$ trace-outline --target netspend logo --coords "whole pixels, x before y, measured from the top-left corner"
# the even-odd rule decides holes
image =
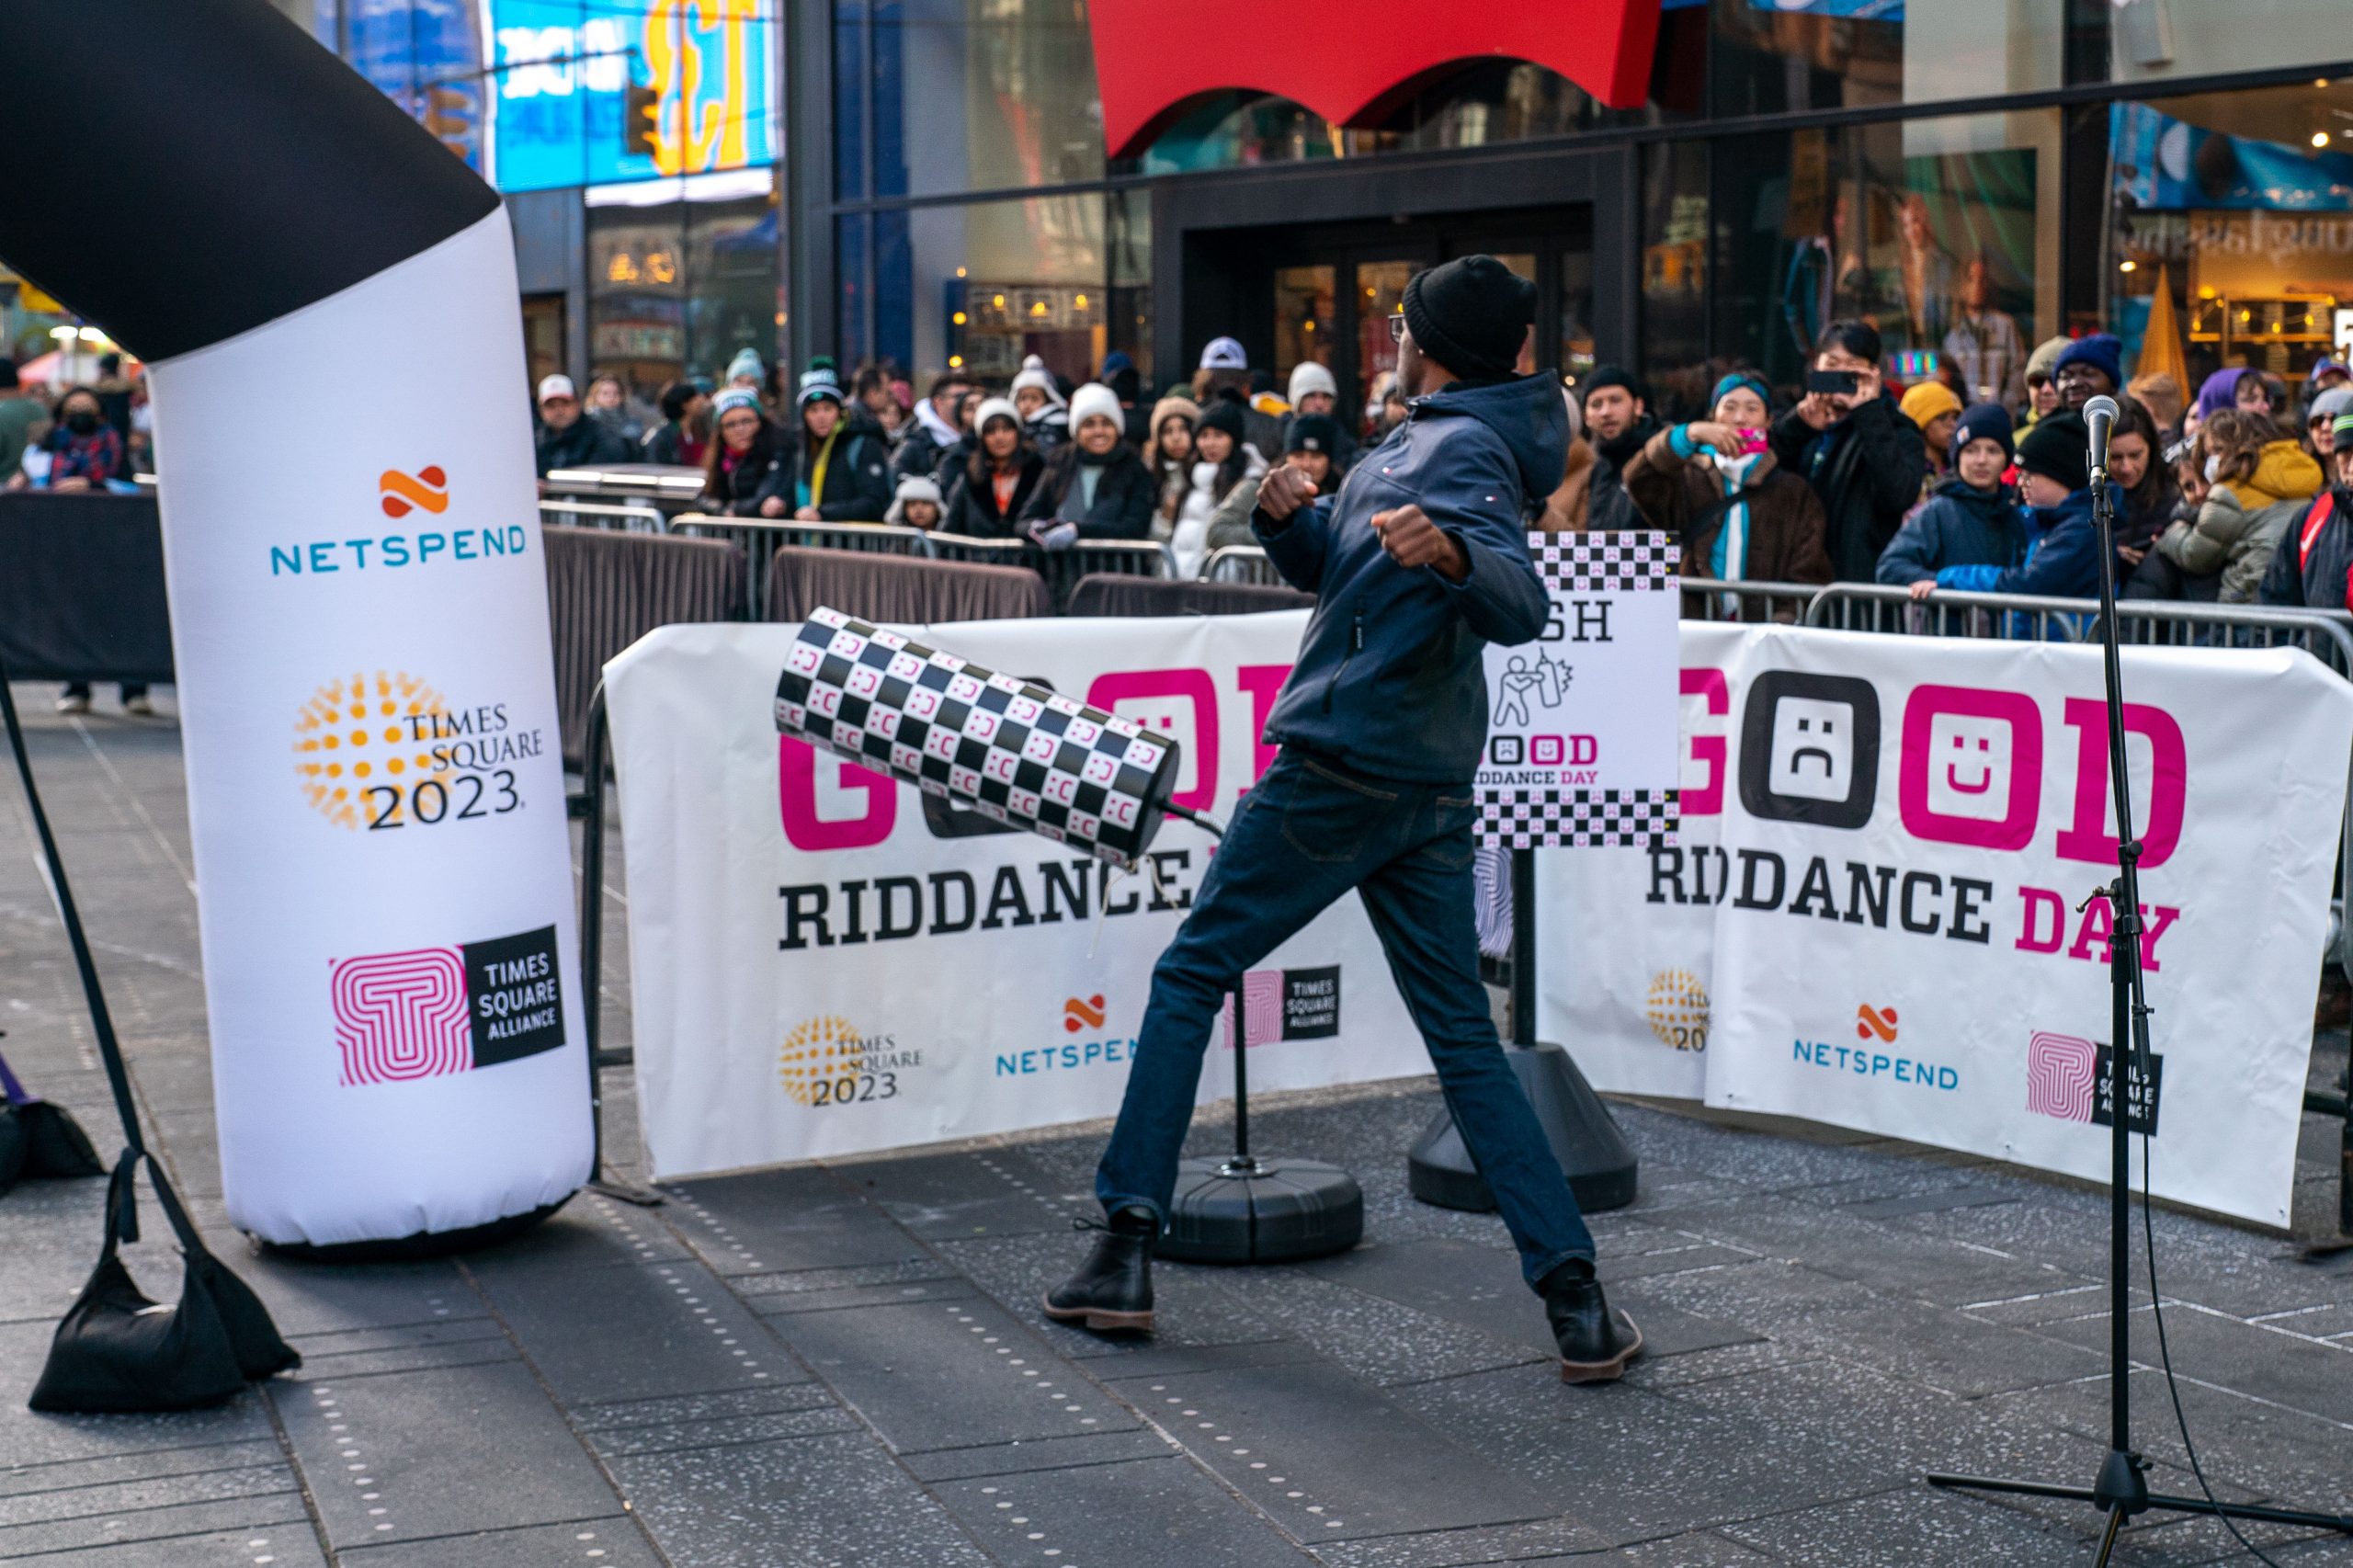
[[[412,474],[395,470],[383,471],[379,481],[381,511],[389,517],[400,518],[419,508],[438,517],[449,506],[449,483],[445,472],[438,465],[429,465]]]
[[[1099,993],[1085,998],[1074,997],[1065,1000],[1063,1027],[1065,1031],[1074,1034],[1103,1027],[1108,1017],[1105,996]]]
[[[1898,1037],[1898,1015],[1894,1008],[1875,1008],[1867,1003],[1859,1006],[1857,1017],[1857,1034],[1859,1039],[1869,1040],[1874,1038],[1883,1043],[1894,1043]]]

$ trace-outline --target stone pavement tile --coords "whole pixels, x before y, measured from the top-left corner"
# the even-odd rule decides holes
[[[1757,1568],[1767,1560],[1714,1532],[1692,1532],[1668,1540],[1638,1544],[1612,1555],[1609,1561],[1620,1568]],[[1587,1558],[1529,1564],[1523,1568],[1599,1568],[1597,1559]]]
[[[1867,1362],[1888,1373],[1967,1397],[2058,1381],[2099,1371],[2098,1358],[2035,1333],[1989,1324],[1948,1308],[1885,1293],[1801,1266],[1768,1264],[1652,1279],[1644,1287],[1670,1304],[1831,1355]]]
[[[690,1426],[719,1424],[738,1419],[836,1405],[829,1392],[816,1382],[806,1381],[689,1396],[667,1396],[570,1405],[567,1412],[574,1426],[593,1436],[650,1426]]]
[[[0,1498],[0,1528],[80,1520],[194,1505],[256,1498],[294,1490],[295,1480],[281,1454],[272,1451],[261,1462],[85,1484],[67,1489],[17,1494]]]
[[[683,1260],[621,1268],[508,1271],[484,1281],[484,1292],[558,1399],[569,1404],[725,1391],[799,1379],[799,1373],[747,1310],[715,1276],[697,1263]]]
[[[1316,1556],[1332,1568],[1471,1568],[1495,1562],[1558,1562],[1569,1560],[1568,1553],[1590,1553],[1595,1533],[1573,1519],[1552,1518],[1515,1524],[1425,1531],[1317,1545]]]
[[[975,1300],[769,1318],[767,1322],[837,1394],[870,1422],[893,1450],[904,1453],[1133,1427],[1134,1418],[1075,1372],[1024,1325],[989,1301]]]
[[[1266,1519],[1235,1504],[1230,1494],[1180,1457],[1170,1455],[1104,1465],[1036,1471],[937,1484],[933,1491],[983,1548],[1006,1563],[1043,1563],[1049,1568],[1276,1568],[1279,1563],[1309,1568],[1312,1560]]]
[[[661,1562],[632,1519],[624,1514],[606,1517],[348,1550],[338,1553],[342,1568],[661,1568]]]
[[[29,1560],[40,1568],[325,1568],[325,1559],[307,1519],[299,1518],[291,1522],[131,1541],[50,1553]]]
[[[276,1403],[331,1544],[337,1551],[378,1540],[401,1540],[597,1517],[615,1511],[614,1492],[528,1369],[515,1363],[342,1380],[304,1380],[277,1392]]]
[[[994,1568],[952,1518],[863,1433],[817,1436],[767,1444],[619,1459],[612,1464],[642,1524],[670,1562],[698,1568]]]
[[[801,1408],[708,1421],[632,1426],[589,1435],[592,1448],[608,1459],[637,1455],[752,1444],[819,1434],[860,1429],[857,1419],[826,1397],[820,1403],[811,1403]]]
[[[1113,1387],[1157,1426],[1302,1540],[1315,1541],[1540,1519],[1563,1514],[1563,1503],[1494,1466],[1418,1418],[1410,1406],[1323,1361],[1300,1361],[1245,1369],[1120,1379]]]
[[[2353,1346],[2310,1340],[2178,1303],[2165,1311],[2164,1324],[2177,1375],[2218,1385],[2347,1427],[2353,1427]],[[2043,1325],[2040,1333],[2098,1352],[2104,1368],[2110,1329],[2104,1315]],[[2131,1314],[2131,1352],[2136,1361],[2154,1368],[2159,1361],[2159,1345],[2151,1312],[2143,1309]],[[2353,1432],[2347,1433],[2348,1457],[2353,1459]]]
[[[1085,1259],[1092,1239],[1067,1230],[937,1244],[938,1254],[1016,1315],[1031,1324],[1060,1355],[1079,1359],[1120,1353],[1130,1342],[1048,1322],[1038,1305],[1045,1290],[1064,1278]],[[1249,1304],[1247,1285],[1235,1282],[1257,1277],[1255,1271],[1155,1263],[1154,1344],[1165,1347],[1259,1342],[1283,1337],[1281,1328]]]
[[[1974,1318],[2014,1326],[2030,1326],[2105,1313],[2109,1295],[2106,1284],[2086,1282],[2017,1296],[2000,1296],[1952,1303]],[[2145,1304],[2148,1298],[2144,1290],[2131,1296],[2135,1304]]]
[[[938,1450],[904,1456],[901,1461],[909,1473],[927,1483],[1023,1473],[1035,1471],[1116,1463],[1133,1460],[1168,1456],[1176,1451],[1159,1433],[1141,1427],[1129,1430],[1022,1440],[975,1448]]]
[[[1252,1282],[1248,1294],[1255,1307],[1293,1339],[1369,1382],[1384,1385],[1461,1375],[1540,1359],[1545,1351],[1521,1335],[1506,1336],[1320,1277],[1270,1269]],[[1522,1303],[1540,1324],[1540,1306],[1521,1288]],[[1405,1246],[1461,1245],[1465,1244],[1418,1242]]]
[[[1102,1381],[1247,1368],[1277,1366],[1321,1358],[1313,1348],[1296,1340],[1279,1338],[1224,1345],[1161,1345],[1155,1337],[1131,1335],[1099,1335],[1101,1353],[1086,1358],[1072,1357],[1073,1361],[1088,1375]]]
[[[676,1261],[689,1255],[657,1216],[659,1210],[644,1210],[584,1191],[549,1218],[494,1247],[468,1255],[462,1261],[465,1270],[486,1284],[506,1274]]]
[[[1063,1195],[1061,1186],[1017,1148],[1001,1147],[833,1165],[835,1175],[877,1205],[910,1234],[928,1241],[1050,1232],[1068,1234],[1074,1214],[1098,1213],[1087,1194]]]
[[[2106,1446],[2018,1410],[1997,1415],[1982,1403],[1961,1400],[1853,1362],[1825,1358],[1660,1391],[1665,1397],[1728,1416],[1749,1418],[1783,1437],[1802,1438],[1808,1446],[1844,1453],[1847,1474],[1858,1483],[1898,1484],[1915,1480],[1926,1471],[1983,1475],[2072,1477],[2095,1473]]]
[[[2208,1480],[2224,1496],[2259,1496],[2290,1507],[2353,1512],[2353,1433],[2340,1426],[2213,1384],[2185,1360],[2178,1369],[2194,1377],[2178,1381],[2182,1406]],[[2048,1426],[2075,1434],[2104,1454],[2109,1433],[2110,1388],[2104,1378],[1992,1397],[1982,1403],[1988,1416],[2005,1424]],[[2161,1370],[2136,1370],[2131,1381],[2133,1445],[2162,1469],[2152,1484],[2180,1495],[2197,1492]]]
[[[52,1493],[136,1481],[233,1470],[282,1462],[283,1455],[276,1442],[266,1437],[40,1463],[8,1462],[0,1471],[0,1501],[26,1494]]]
[[[935,1263],[923,1248],[848,1181],[816,1166],[801,1166],[665,1184],[664,1190],[676,1196],[664,1211],[668,1222],[716,1272],[728,1276]]]
[[[313,1381],[477,1365],[518,1359],[520,1353],[502,1327],[493,1319],[483,1317],[299,1336],[290,1341],[304,1358],[304,1369]]]
[[[27,1324],[51,1327],[75,1300],[97,1261],[101,1242],[100,1224],[107,1184],[102,1177],[21,1182],[0,1199],[0,1324]],[[122,1250],[124,1262],[149,1294],[176,1298],[182,1267],[176,1244],[167,1244],[170,1230],[142,1186],[141,1244]],[[23,1379],[28,1392],[39,1367]]]
[[[1551,1360],[1557,1353],[1540,1299],[1526,1288],[1516,1254],[1450,1242],[1419,1242],[1387,1247],[1366,1247],[1305,1267],[1307,1272],[1455,1323],[1529,1356]],[[1645,1356],[1658,1358],[1745,1342],[1760,1336],[1733,1324],[1713,1321],[1684,1310],[1643,1285],[1611,1281],[1611,1303],[1634,1315],[1645,1336]],[[1648,1252],[1636,1258],[1675,1255]],[[1637,1276],[1655,1281],[1660,1274]]]
[[[1597,1531],[1604,1544],[1645,1540],[1717,1526],[1727,1521],[1842,1500],[1870,1489],[1847,1476],[1845,1454],[1802,1435],[1786,1436],[1747,1415],[1724,1415],[1623,1384],[1580,1390],[1518,1369],[1392,1391],[1394,1396],[1496,1470],[1522,1478],[1548,1501],[1547,1513],[1567,1513]]]
[[[1964,1246],[1938,1234],[1912,1233],[1893,1225],[1873,1222],[1850,1211],[1794,1203],[1782,1196],[1763,1196],[1685,1217],[1684,1228],[1710,1239],[1783,1260],[1803,1260],[1809,1267],[1837,1278],[1852,1279],[1883,1292],[1906,1295],[1945,1304],[2042,1291],[2085,1281],[2085,1274],[2063,1274],[2038,1261],[1993,1256],[1980,1246]]]
[[[290,1474],[281,1471],[283,1490],[256,1495],[73,1517],[0,1528],[0,1562],[49,1562],[45,1554],[139,1542],[170,1542],[176,1539],[236,1531],[276,1535],[285,1526],[306,1537],[311,1533],[310,1521]],[[152,1561],[176,1563],[177,1559],[160,1548]]]
[[[971,1289],[952,1266],[938,1257],[925,1256],[894,1262],[802,1269],[790,1272],[729,1276],[729,1288],[761,1312],[795,1310],[787,1298],[911,1285]]]
[[[1765,1369],[1800,1364],[1826,1358],[1813,1347],[1756,1338],[1734,1345],[1654,1358],[1646,1355],[1631,1365],[1623,1381],[1633,1386],[1655,1390],[1665,1390],[1750,1373]]]
[[[745,1293],[745,1304],[756,1314],[767,1316],[858,1309],[875,1306],[969,1299],[979,1295],[975,1287],[959,1276],[910,1282],[848,1286],[827,1290],[767,1293]]]
[[[1972,1568],[2043,1568],[2075,1560],[2081,1552],[2080,1540],[1975,1500],[1914,1486],[1840,1504],[1720,1525],[1722,1534],[1764,1551],[1777,1562],[1824,1568],[1850,1568],[1864,1562],[1878,1568],[1947,1568],[1964,1563]]]
[[[216,1246],[217,1255],[262,1298],[282,1335],[297,1336],[484,1318],[487,1309],[450,1259],[339,1265],[301,1261],[239,1242]]]

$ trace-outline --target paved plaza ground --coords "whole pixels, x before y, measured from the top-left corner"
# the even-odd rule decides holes
[[[21,687],[40,767],[154,1140],[220,1250],[265,1296],[305,1365],[215,1412],[168,1417],[51,1418],[24,1408],[51,1329],[95,1261],[102,1183],[27,1183],[0,1200],[0,1561],[75,1568],[1305,1568],[2044,1564],[2088,1562],[2092,1518],[2066,1504],[2002,1504],[1929,1490],[1928,1467],[2089,1482],[2105,1446],[2104,1197],[2093,1189],[1904,1144],[1629,1104],[1618,1113],[1643,1162],[1640,1201],[1596,1221],[1612,1299],[1642,1320],[1653,1353],[1618,1387],[1563,1389],[1499,1221],[1423,1207],[1405,1193],[1403,1151],[1437,1104],[1429,1080],[1267,1100],[1257,1119],[1261,1145],[1343,1161],[1367,1189],[1367,1244],[1296,1268],[1159,1268],[1161,1333],[1152,1343],[1114,1343],[1043,1324],[1035,1297],[1075,1259],[1099,1127],[669,1186],[659,1209],[585,1196],[517,1242],[429,1264],[322,1267],[256,1256],[222,1218],[177,729],[165,719],[49,717],[49,688]],[[2161,1210],[2155,1221],[2180,1390],[2214,1486],[2228,1496],[2353,1510],[2353,1256],[2307,1264],[2285,1238]],[[109,1152],[114,1125],[79,994],[12,773],[0,789],[0,1046],[32,1086],[72,1107]],[[2229,1560],[2235,1547],[2212,1521],[2174,1520],[2132,1529],[2122,1562],[2181,1565]],[[2296,1208],[2300,1230],[2334,1222],[2336,1127],[2307,1116]],[[2157,1373],[2135,1377],[2156,1486],[2195,1492]],[[616,949],[603,985],[608,1044],[629,1038],[619,856],[608,874]],[[2353,1564],[2353,1540],[2268,1528],[2255,1535],[2284,1564]],[[609,1154],[623,1175],[636,1157],[629,1074],[607,1074]],[[170,1290],[176,1265],[154,1222],[130,1259],[151,1290]],[[2342,1070],[2341,1033],[2315,1052],[2316,1083]],[[2146,1291],[2136,1291],[2135,1347],[2154,1360]]]

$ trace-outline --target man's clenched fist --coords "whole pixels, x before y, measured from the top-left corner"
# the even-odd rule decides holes
[[[1298,510],[1313,500],[1318,495],[1318,487],[1301,471],[1286,464],[1273,468],[1263,480],[1256,495],[1256,507],[1276,522],[1285,522]]]
[[[1402,567],[1430,566],[1450,582],[1461,583],[1469,574],[1469,562],[1461,546],[1450,535],[1438,528],[1416,505],[1410,505],[1373,515],[1370,520],[1389,555]]]

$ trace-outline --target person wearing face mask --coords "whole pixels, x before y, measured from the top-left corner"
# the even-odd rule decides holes
[[[731,385],[713,400],[716,437],[707,452],[702,503],[727,517],[776,517],[782,516],[792,482],[793,458],[790,439],[767,416],[756,390]]]
[[[1075,391],[1068,408],[1073,439],[1049,456],[1040,482],[1019,515],[1023,531],[1046,549],[1063,549],[1081,539],[1141,540],[1148,537],[1154,495],[1152,478],[1138,455],[1123,441],[1125,420],[1115,392],[1100,383],[1088,383]]]
[[[2333,484],[2318,494],[2290,521],[2259,588],[2256,601],[2265,605],[2340,610],[2348,607],[2348,576],[2353,574],[2353,409],[2339,415],[2331,432]]]
[[[75,387],[61,400],[57,421],[40,444],[51,460],[45,487],[58,493],[103,490],[113,481],[128,478],[124,443],[119,432],[106,419],[97,394],[88,387]]]
[[[1875,576],[1879,584],[1909,587],[1915,598],[1923,598],[1938,585],[1938,574],[1947,567],[1973,566],[2001,570],[2022,562],[2027,549],[2026,528],[2016,494],[2002,479],[2014,456],[2011,418],[2003,404],[1988,403],[1970,406],[1955,421],[1949,445],[1952,472],[1936,487],[1929,500],[1904,523],[1877,562]]]
[[[1714,389],[1711,419],[1672,426],[1653,436],[1624,467],[1624,485],[1644,522],[1673,533],[1680,542],[1684,574],[1720,580],[1827,584],[1831,566],[1824,544],[1824,518],[1819,500],[1806,482],[1779,468],[1763,435],[1770,417],[1768,388],[1755,374],[1735,371],[1722,378]],[[1767,600],[1727,597],[1724,608],[1735,619],[1769,619]]]
[[[950,494],[945,532],[972,538],[1013,538],[1018,533],[1017,521],[1041,478],[1044,463],[1029,438],[1016,404],[1005,398],[990,398],[980,403],[974,418],[979,439]]]
[[[1962,591],[2084,598],[2097,595],[2099,566],[2099,543],[2089,491],[2088,429],[2080,415],[2063,411],[2040,419],[2015,446],[2020,494],[2027,506],[2024,557],[2014,564],[1978,563],[1944,565],[1935,572],[1932,586]],[[1915,581],[1913,597],[1923,599],[1930,590]]]
[[[2201,426],[2193,453],[2209,489],[2193,520],[2177,520],[2157,538],[2156,549],[2188,579],[2220,575],[2215,596],[2219,603],[2253,603],[2290,523],[2325,483],[2320,465],[2291,438],[2282,437],[2268,415],[2233,409],[2215,415]]]

